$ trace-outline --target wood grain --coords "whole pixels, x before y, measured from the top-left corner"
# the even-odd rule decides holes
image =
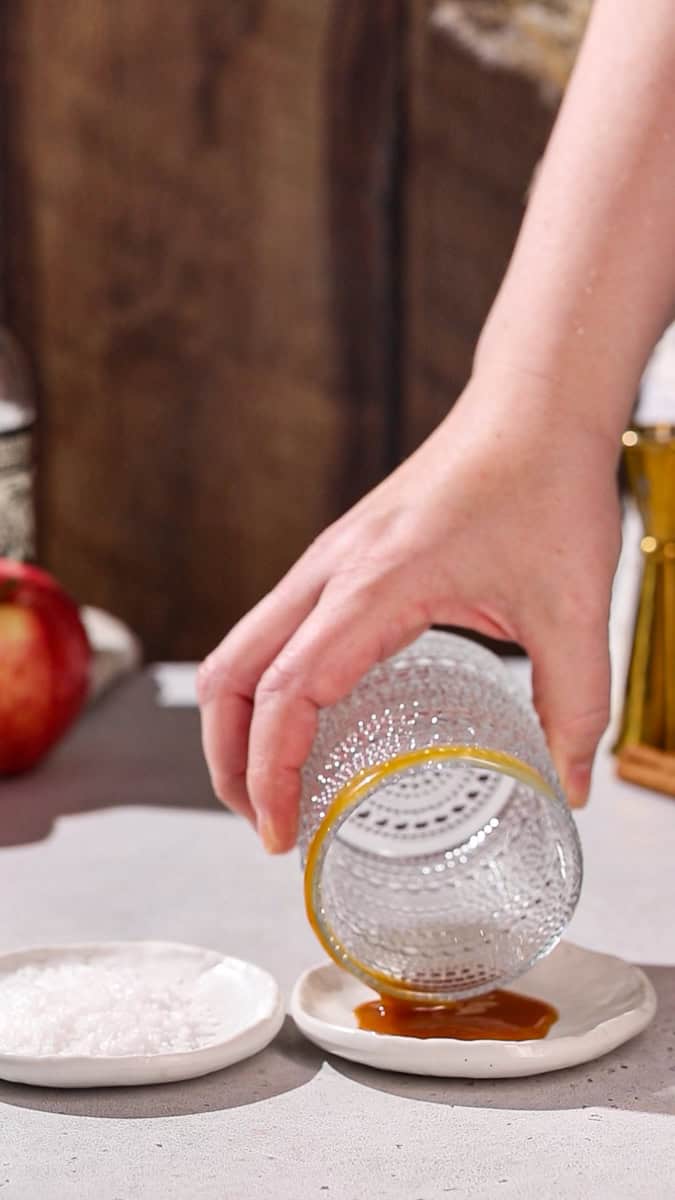
[[[361,229],[335,245],[341,205],[327,203],[329,181],[345,166],[334,150],[340,122],[351,107],[334,92],[331,124],[326,127],[324,105],[329,38],[340,38],[339,7],[322,0],[195,0],[190,5],[106,0],[6,0],[14,94],[9,142],[13,254],[7,291],[10,317],[32,351],[41,382],[43,430],[40,520],[42,558],[81,599],[113,609],[141,634],[149,656],[199,656],[274,583],[315,534],[386,469],[387,387],[383,346],[390,302],[380,220],[386,220],[388,166],[368,163],[368,147],[379,157],[391,129],[381,108],[391,103],[392,89],[386,57],[360,95],[373,97],[365,116],[356,170],[370,173],[360,204]],[[332,88],[363,77],[368,48],[392,5],[386,2],[365,25],[353,7]],[[345,299],[354,270],[364,290],[356,305],[362,341],[345,328]],[[362,250],[368,258],[350,266],[342,260]],[[378,128],[378,141],[368,139],[368,121]]]
[[[445,413],[469,374],[474,344],[510,253],[530,178],[554,115],[531,80],[485,68],[430,22],[433,0],[195,0],[189,6],[127,0],[5,0],[2,12],[0,304],[34,360],[41,402],[39,501],[41,558],[79,598],[116,611],[140,633],[149,656],[198,656],[267,591],[319,531],[420,441]]]
[[[377,0],[364,6],[363,0],[335,0],[326,43],[325,87],[324,91],[327,213],[337,333],[346,394],[352,404],[350,459],[361,465],[356,477],[383,473],[394,466],[398,457],[402,335],[400,310],[403,158],[402,133],[405,117],[405,41],[408,8],[404,0]],[[352,490],[343,496],[345,505],[355,498]],[[384,428],[380,415],[386,413]]]
[[[532,81],[517,72],[487,67],[431,21],[439,0],[412,0],[409,64],[406,192],[405,351],[406,368],[402,417],[402,449],[409,452],[443,418],[469,378],[475,344],[507,264],[524,211],[527,189],[546,142],[555,113],[553,104]]]

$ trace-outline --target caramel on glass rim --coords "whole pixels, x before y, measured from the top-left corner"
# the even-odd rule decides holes
[[[338,966],[345,968],[375,990],[401,999],[424,1003],[447,1003],[448,995],[418,991],[404,979],[398,979],[369,967],[353,956],[341,942],[321,912],[320,903],[320,870],[329,847],[328,835],[335,832],[357,806],[376,788],[392,776],[422,763],[457,759],[468,760],[473,765],[499,771],[527,785],[550,799],[556,798],[553,788],[536,769],[505,752],[467,745],[427,747],[398,755],[384,763],[366,768],[356,774],[338,793],[329,806],[309,845],[304,873],[304,891],[306,911],[309,922],[322,947]]]

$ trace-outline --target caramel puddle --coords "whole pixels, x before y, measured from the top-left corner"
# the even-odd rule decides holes
[[[506,990],[496,990],[482,995],[446,1004],[428,1004],[410,1003],[387,995],[357,1006],[354,1011],[359,1028],[383,1034],[421,1038],[450,1038],[464,1040],[486,1040],[517,1041],[543,1038],[558,1018],[558,1011],[546,1002]]]

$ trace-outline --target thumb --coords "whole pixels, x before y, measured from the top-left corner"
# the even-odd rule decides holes
[[[582,807],[587,801],[593,762],[598,742],[608,723],[609,711],[610,673],[607,622],[591,626],[582,632],[578,629],[562,632],[549,633],[545,646],[532,654],[534,702],[547,738],[554,762],[571,807]]]

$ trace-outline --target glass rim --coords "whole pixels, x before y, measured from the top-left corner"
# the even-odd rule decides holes
[[[309,843],[304,871],[304,895],[307,918],[316,937],[330,958],[340,967],[348,971],[374,990],[417,1003],[444,1003],[456,998],[447,993],[420,991],[404,980],[370,968],[351,953],[341,941],[326,918],[321,905],[321,882],[322,868],[335,834],[355,809],[379,786],[394,775],[425,762],[466,761],[473,767],[495,770],[519,781],[553,801],[562,802],[559,794],[537,769],[508,753],[469,745],[439,745],[422,748],[397,755],[383,763],[362,769],[343,786],[328,807]],[[548,946],[536,956],[535,961],[549,950]]]

